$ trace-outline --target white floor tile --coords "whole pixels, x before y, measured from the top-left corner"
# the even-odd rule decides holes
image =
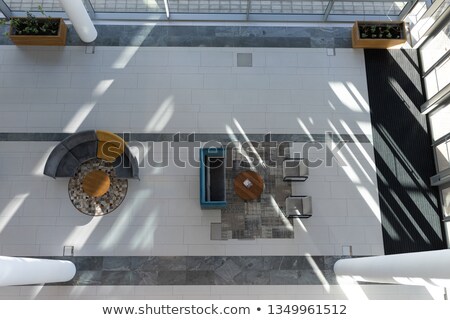
[[[170,51],[169,54],[169,65],[178,66],[200,66],[201,64],[201,52],[199,51],[190,51],[191,52],[175,51]]]
[[[266,55],[265,65],[269,67],[274,66],[298,67],[298,60],[297,53],[293,52],[267,52]]]
[[[211,72],[212,73],[206,73],[204,76],[204,88],[211,89],[233,89],[237,88],[237,76],[232,74],[215,74]]]
[[[68,47],[63,50],[48,48],[18,50],[10,45],[0,47],[0,97],[0,126],[4,132],[70,132],[101,127],[113,131],[147,132],[244,133],[291,133],[318,134],[330,129],[342,134],[371,133],[363,50],[336,50],[336,56],[327,56],[325,49],[205,48],[98,47],[95,55],[86,55],[83,47]],[[220,222],[220,210],[201,210],[198,200],[198,171],[194,168],[142,168],[140,181],[130,181],[126,200],[117,211],[99,220],[80,215],[67,198],[67,179],[49,179],[41,173],[47,155],[56,143],[0,142],[0,225],[1,253],[37,253],[41,255],[60,255],[64,244],[75,244],[78,254],[93,255],[257,255],[340,254],[341,245],[353,245],[360,254],[378,254],[383,253],[375,172],[373,168],[374,153],[371,144],[351,145],[341,151],[350,165],[351,170],[334,165],[310,170],[310,179],[302,183],[293,183],[293,195],[311,195],[313,199],[313,218],[295,222],[295,238],[288,240],[273,239],[242,241],[210,241],[210,222]],[[253,52],[253,68],[236,67],[236,52]],[[309,155],[324,158],[323,149]],[[141,292],[148,297],[157,294]]]
[[[210,50],[202,52],[201,57],[201,66],[214,67],[229,67],[233,66],[233,54],[235,53],[229,52],[222,52],[214,50]]]

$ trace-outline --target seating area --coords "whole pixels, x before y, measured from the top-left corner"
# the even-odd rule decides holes
[[[311,196],[291,196],[286,198],[285,213],[286,218],[307,218],[311,217],[312,213],[312,200]]]
[[[283,181],[306,181],[308,178],[309,171],[305,159],[302,158],[298,159],[294,159],[288,158],[283,161]]]
[[[2,68],[17,60],[16,68],[28,61],[27,69],[38,70],[60,57],[59,69],[71,70],[62,74],[70,80],[66,87],[48,90],[55,102],[35,104],[32,111],[5,111],[0,119],[9,135],[0,144],[1,179],[0,200],[5,216],[0,248],[4,254],[56,257],[62,255],[64,246],[72,247],[75,257],[85,257],[90,264],[82,270],[74,285],[117,285],[134,286],[209,285],[218,292],[222,289],[213,285],[279,285],[284,287],[286,283],[320,283],[310,269],[299,272],[289,257],[311,255],[328,282],[333,280],[323,262],[330,257],[341,254],[343,245],[351,245],[356,255],[382,254],[383,246],[376,206],[369,207],[358,190],[364,188],[375,204],[378,200],[376,190],[376,174],[368,161],[373,158],[373,148],[358,123],[370,120],[369,114],[355,112],[338,103],[331,86],[286,91],[279,87],[280,54],[293,59],[282,59],[296,64],[307,60],[311,54],[329,62],[329,72],[356,71],[362,76],[345,76],[365,98],[362,54],[349,50],[336,50],[336,56],[327,56],[327,50],[249,49],[256,65],[250,68],[232,67],[240,48],[137,48],[129,63],[119,70],[115,61],[121,61],[131,52],[117,48],[96,47],[95,54],[86,54],[84,48],[68,47],[63,52],[40,49],[38,61],[18,56],[20,51],[10,47],[2,51]],[[309,167],[308,160],[324,159],[325,153],[306,154],[303,143],[310,140],[299,126],[297,118],[303,121],[317,142],[324,146],[326,120],[329,114],[343,116],[359,140],[353,140],[341,151],[361,181],[357,186],[345,170],[334,161],[331,166]],[[210,79],[211,75],[203,70],[207,64],[227,65],[214,74],[221,82],[234,77],[241,85],[254,83],[267,89],[231,88],[224,88]],[[83,113],[98,85],[111,77],[113,71],[115,76],[110,88],[101,95],[91,111]],[[127,142],[121,149],[121,140],[98,132],[97,128],[127,134]],[[305,87],[311,77],[302,75],[304,66],[288,67]],[[6,117],[12,115],[17,119],[29,119],[25,127],[9,128]],[[148,57],[162,57],[165,65],[156,76],[147,64],[157,60]],[[249,190],[249,200],[236,193],[234,179]],[[309,97],[317,97],[317,101],[310,101],[316,112],[312,115],[301,102]],[[332,97],[336,112],[328,113],[329,105],[319,99],[326,95]],[[91,175],[96,169],[106,172],[111,182],[107,192],[106,175]],[[339,133],[345,133],[338,119],[330,118]],[[179,68],[185,62],[195,66],[181,68],[197,73],[186,75]],[[130,265],[117,267],[115,257],[121,257]],[[282,109],[276,101],[270,102],[272,96],[287,102]],[[337,75],[326,73],[323,81],[334,81]],[[153,257],[160,257],[157,271],[153,272]],[[139,272],[133,269],[139,258],[143,265]],[[135,159],[136,144],[139,148],[139,168]],[[101,68],[99,79],[87,81]],[[201,149],[211,144],[215,142],[219,149]],[[241,150],[234,142],[244,143],[252,140]],[[177,164],[192,158],[193,162],[183,166]],[[109,257],[99,266],[97,257]],[[286,86],[294,83],[290,77],[283,82]],[[273,132],[271,140],[265,138],[265,132]],[[279,151],[279,145],[289,145],[289,149]],[[313,69],[320,68],[320,62],[313,62]],[[199,153],[202,160],[200,169],[198,165]],[[365,225],[354,228],[361,220]],[[179,141],[173,138],[179,132]],[[93,71],[84,75],[85,69]]]
[[[81,164],[85,162],[96,158],[108,162],[112,162],[118,178],[122,178],[139,179],[139,167],[137,159],[133,156],[123,139],[116,135],[110,132],[99,130],[91,130],[74,133],[62,141],[53,149],[46,162],[44,170],[44,174],[52,178],[65,177],[73,177],[76,171]]]
[[[292,195],[286,198],[285,205],[283,213],[288,218],[307,218],[311,217],[312,213],[312,196],[294,196]],[[309,168],[307,164],[308,163],[307,159],[301,158],[286,158],[283,162],[283,181],[291,182],[304,182],[308,179],[309,173]]]
[[[110,312],[125,308],[134,299],[146,302],[146,314],[161,314],[160,300],[228,300],[298,301],[350,299],[354,301],[448,299],[446,279],[440,279],[439,269],[446,270],[445,251],[450,245],[450,0],[413,1],[373,0],[365,1],[227,0],[0,0],[0,85],[0,300],[36,299],[57,300],[111,299]],[[30,257],[73,264],[76,270],[72,279],[55,279],[59,272],[25,259]],[[32,309],[6,302],[2,314],[19,317]],[[24,273],[20,267],[3,268],[9,258],[28,267]],[[45,316],[62,317],[56,301]],[[269,309],[260,304],[257,310],[250,306],[250,313],[260,315]],[[72,317],[90,310],[66,308]],[[2,277],[21,281],[5,282],[19,287],[3,287]],[[356,311],[348,303],[332,304],[348,308],[340,313]],[[398,41],[398,45],[377,50],[369,49]],[[393,312],[388,308],[377,308],[380,317]],[[373,44],[363,48],[357,45],[357,39]],[[17,38],[30,37],[28,45]],[[49,42],[63,35],[64,41]],[[295,313],[289,306],[282,313]],[[412,316],[420,313],[404,308]],[[313,309],[322,311],[320,302]]]

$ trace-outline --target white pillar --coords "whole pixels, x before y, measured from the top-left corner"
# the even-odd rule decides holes
[[[61,6],[64,10],[72,23],[75,30],[82,41],[89,43],[95,40],[97,36],[97,31],[94,26],[92,21],[82,1],[83,0],[59,0]]]
[[[20,285],[41,284],[55,282],[65,282],[70,280],[74,277],[76,270],[75,265],[69,261],[44,259],[24,258],[10,257],[0,256],[0,286]]]
[[[359,258],[343,259],[336,262],[334,266],[334,271],[337,276],[346,276],[358,281],[415,285],[423,285],[421,286],[433,285],[443,287],[450,287],[450,249],[441,250],[411,253]]]

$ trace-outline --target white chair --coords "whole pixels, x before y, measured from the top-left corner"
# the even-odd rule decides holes
[[[307,180],[309,172],[308,166],[303,158],[299,158],[301,159],[285,159],[283,162],[283,181],[303,181]]]
[[[311,196],[291,196],[286,198],[285,205],[285,213],[284,213],[287,218],[307,218],[311,217],[312,213],[312,200]]]

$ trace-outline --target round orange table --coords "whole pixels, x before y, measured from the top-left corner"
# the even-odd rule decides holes
[[[261,194],[264,188],[264,182],[262,177],[257,173],[253,171],[245,171],[236,176],[234,180],[234,189],[236,193],[241,199],[246,200],[256,200]],[[248,187],[243,183],[247,180],[250,181],[252,185]]]
[[[103,171],[99,170],[93,170],[87,174],[84,178],[82,183],[83,191],[87,194],[93,197],[98,197],[102,196],[109,190],[110,184],[110,179],[107,173]]]

